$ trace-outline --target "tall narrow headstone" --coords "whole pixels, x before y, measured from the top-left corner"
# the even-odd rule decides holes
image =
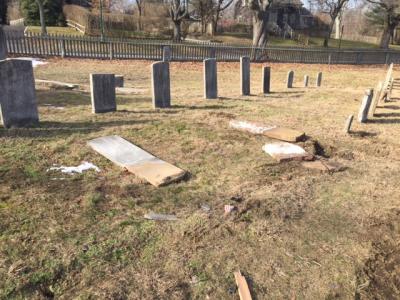
[[[0,60],[2,60],[6,59],[7,55],[7,47],[5,34],[1,25],[0,26]]]
[[[242,95],[250,95],[250,58],[248,57],[240,57],[240,69],[241,87],[241,91]]]
[[[207,99],[215,99],[218,97],[217,76],[217,66],[216,59],[214,58],[208,58],[210,59],[206,59],[203,61],[204,71],[204,97]]]
[[[164,62],[168,62],[171,61],[171,50],[170,46],[163,46],[162,50],[163,50],[162,56],[163,55],[162,59]]]
[[[266,66],[263,66],[262,69],[262,83],[263,93],[266,94],[270,93],[270,82],[271,72],[271,68]]]
[[[170,81],[169,62],[156,62],[151,65],[151,76],[152,90],[153,108],[167,108],[171,106],[170,85]]]
[[[293,86],[294,74],[294,70],[293,72],[292,70],[288,72],[287,77],[287,88],[292,88]]]
[[[309,77],[310,76],[306,75],[304,77],[304,87],[308,87]]]
[[[322,72],[319,72],[317,75],[316,86],[319,87],[321,86],[322,80]]]
[[[369,116],[371,117],[375,116],[374,115],[383,91],[382,92],[383,86],[383,82],[381,81],[379,81],[374,91],[374,93],[369,111]]]
[[[3,125],[7,128],[14,127],[25,127],[37,125],[39,121],[36,98],[35,91],[35,86],[32,62],[24,60],[12,59],[10,60],[4,60],[0,61],[0,112]]]
[[[371,89],[366,90],[366,91],[361,104],[358,116],[358,121],[361,123],[363,123],[367,121],[368,117],[368,113],[371,103],[373,95],[373,90]]]
[[[346,134],[349,133],[350,133],[351,127],[353,121],[353,117],[355,116],[351,115],[347,118],[345,126],[345,129],[344,130]]]
[[[95,113],[103,113],[107,112],[116,111],[116,104],[115,81],[115,74],[90,74],[90,84],[91,92],[92,112]]]

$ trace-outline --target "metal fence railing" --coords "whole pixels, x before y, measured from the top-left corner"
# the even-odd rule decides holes
[[[141,59],[158,60],[162,59],[163,47],[169,46],[171,50],[171,60],[178,61],[200,61],[206,58],[214,57],[221,61],[239,61],[241,56],[249,56],[253,61],[264,62],[307,63],[330,64],[381,64],[400,63],[400,51],[372,49],[344,49],[304,48],[274,47],[258,48],[246,46],[221,45],[213,43],[193,43],[189,42],[175,43],[170,41],[134,40],[107,38],[103,40],[97,37],[49,35],[43,36],[39,34],[27,33],[23,35],[10,32],[5,32],[8,52],[12,54],[35,56],[53,56],[102,59]]]

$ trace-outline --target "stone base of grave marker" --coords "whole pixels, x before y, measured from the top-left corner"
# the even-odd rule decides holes
[[[116,111],[116,101],[115,82],[115,78],[114,74],[91,74],[90,77],[91,99],[92,103],[92,113],[102,113]]]
[[[152,90],[153,106],[155,108],[167,108],[171,106],[170,85],[170,81],[169,62],[156,62],[152,64],[151,69]]]

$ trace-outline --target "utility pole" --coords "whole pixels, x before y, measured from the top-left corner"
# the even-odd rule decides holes
[[[105,42],[104,41],[104,28],[103,11],[103,0],[100,0],[100,19],[101,35],[101,41]]]

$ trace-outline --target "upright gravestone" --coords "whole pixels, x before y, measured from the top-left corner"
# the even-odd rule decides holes
[[[351,127],[353,120],[353,115],[350,115],[347,119],[346,121],[345,128],[344,130],[346,134],[350,133]]]
[[[319,72],[317,75],[316,86],[319,87],[321,86],[322,80],[322,72]]]
[[[35,86],[32,62],[24,60],[12,59],[10,60],[4,60],[0,61],[0,112],[3,125],[7,128],[14,127],[25,127],[37,125],[39,121],[36,98],[35,91]]]
[[[271,69],[270,67],[264,66],[262,69],[262,83],[263,93],[266,94],[270,93],[270,85]]]
[[[170,85],[170,81],[169,62],[156,62],[151,65],[151,76],[152,90],[153,108],[167,108],[171,106]]]
[[[250,58],[248,57],[240,57],[240,69],[241,87],[241,91],[242,95],[250,95]]]
[[[0,26],[0,60],[2,60],[6,59],[7,55],[7,47],[5,34],[1,25]]]
[[[171,50],[170,46],[163,46],[162,50],[163,50],[162,56],[163,55],[162,59],[164,62],[168,62],[171,61]]]
[[[304,87],[308,87],[309,77],[310,76],[306,75],[304,77]]]
[[[292,70],[288,72],[287,77],[287,88],[292,88],[293,86],[294,74],[294,70],[293,72]]]
[[[115,81],[115,74],[90,74],[90,84],[91,92],[92,112],[95,113],[103,113],[107,112],[116,111],[116,104]]]
[[[380,99],[382,94],[383,82],[381,81],[379,81],[374,92],[374,93],[369,111],[369,116],[372,117],[374,116],[376,109],[378,105],[379,99]]]
[[[122,75],[115,75],[115,87],[124,87],[124,76]]]
[[[204,97],[207,99],[215,99],[218,97],[217,76],[217,66],[216,59],[214,58],[208,58],[210,59],[206,59],[203,61],[204,71]]]
[[[360,123],[364,123],[367,121],[368,117],[369,108],[370,108],[373,95],[373,90],[371,89],[366,90],[366,91],[361,104],[358,116],[358,120]]]

